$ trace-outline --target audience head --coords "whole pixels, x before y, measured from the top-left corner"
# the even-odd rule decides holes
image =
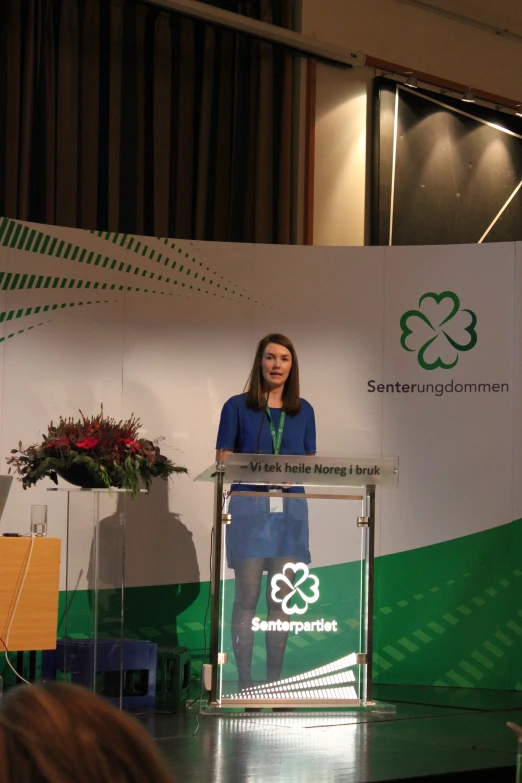
[[[172,783],[172,778],[160,758],[153,741],[144,728],[133,718],[117,710],[101,698],[83,688],[62,683],[51,683],[46,685],[18,686],[0,700],[0,782],[5,783]]]

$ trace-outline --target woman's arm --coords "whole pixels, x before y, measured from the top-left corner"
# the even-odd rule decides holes
[[[236,398],[231,398],[225,404],[221,412],[220,420],[216,442],[216,462],[227,459],[228,454],[233,453],[238,435],[239,429],[239,415],[236,402]]]

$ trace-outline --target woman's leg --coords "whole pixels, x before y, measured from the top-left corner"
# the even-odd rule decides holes
[[[274,682],[280,680],[287,640],[289,632],[279,631],[266,631],[267,668],[267,682]],[[268,621],[289,620],[288,616],[282,610],[281,603],[272,600],[271,591],[271,580],[274,575],[282,573],[283,568],[286,563],[296,561],[291,556],[282,558],[269,558],[268,563],[268,570],[266,596],[268,611]],[[281,599],[292,589],[281,584],[278,591],[278,595]],[[289,569],[285,575],[293,585],[295,575]]]
[[[264,566],[264,558],[246,558],[237,562],[235,568],[235,598],[233,607],[231,627],[232,635],[232,644],[238,673],[239,685],[239,691],[252,686],[251,668],[254,633],[252,629],[252,620],[255,614],[259,598]]]

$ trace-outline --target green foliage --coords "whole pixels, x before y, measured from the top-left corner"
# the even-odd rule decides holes
[[[60,418],[57,425],[51,423],[41,443],[32,445],[24,449],[21,441],[8,458],[9,473],[13,470],[26,489],[47,476],[56,484],[60,475],[70,482],[92,487],[121,487],[129,491],[135,498],[141,486],[149,490],[153,478],[168,479],[173,473],[186,473],[188,469],[175,464],[160,452],[159,439],[153,441],[139,437],[140,421],[132,414],[129,419],[119,421],[103,416],[103,405],[98,416],[85,417],[80,410],[81,420]],[[77,479],[83,475],[85,484]]]

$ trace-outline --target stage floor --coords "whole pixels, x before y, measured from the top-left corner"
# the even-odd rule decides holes
[[[181,715],[158,713],[140,714],[139,718],[155,738],[176,779],[185,783],[206,783],[293,781],[320,783],[324,781],[371,783],[378,781],[420,780],[467,781],[498,783],[515,780],[517,738],[506,726],[506,720],[522,724],[522,693],[478,690],[397,686],[375,687],[375,698],[396,703],[396,714],[361,714],[357,713],[304,715],[298,713],[239,713],[232,717],[200,716],[192,712]]]

